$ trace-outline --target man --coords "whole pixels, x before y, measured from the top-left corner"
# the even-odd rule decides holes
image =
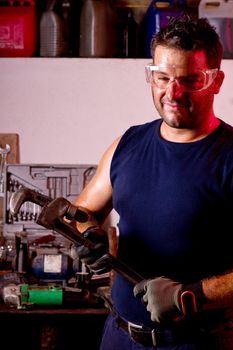
[[[233,204],[233,128],[216,117],[213,108],[214,96],[219,93],[224,77],[220,67],[223,49],[218,35],[205,19],[192,20],[188,15],[183,14],[176,18],[172,18],[166,27],[159,32],[152,41],[153,64],[146,66],[147,78],[150,84],[155,107],[161,118],[145,124],[131,127],[111,145],[101,159],[96,174],[78,198],[76,204],[86,208],[94,213],[97,221],[86,225],[77,225],[86,237],[99,243],[95,252],[83,246],[78,248],[79,257],[91,270],[99,273],[107,268],[104,259],[105,245],[101,243],[102,231],[99,227],[113,208],[119,213],[119,236],[118,257],[144,277],[143,281],[135,285],[129,282],[121,274],[116,274],[112,288],[113,309],[106,322],[100,350],[171,349],[185,350],[190,349],[233,350],[233,268],[232,245],[233,241],[232,226]]]

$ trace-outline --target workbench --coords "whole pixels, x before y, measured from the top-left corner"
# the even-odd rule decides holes
[[[21,348],[25,350],[67,350],[71,349],[78,350],[98,350],[99,348],[104,322],[109,312],[104,306],[98,307],[64,308],[60,307],[28,309],[17,309],[0,303],[0,312],[1,342],[7,350],[11,350]]]

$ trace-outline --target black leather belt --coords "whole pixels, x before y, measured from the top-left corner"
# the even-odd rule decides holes
[[[122,319],[113,306],[111,298],[108,296],[101,294],[101,296],[104,300],[106,305],[110,310],[117,323],[117,325],[126,331],[134,341],[148,347],[165,346],[183,344],[190,343],[188,344],[197,343],[206,336],[204,329],[197,329],[197,327],[191,324],[187,325],[182,325],[173,329],[150,329],[140,325],[135,324],[126,320]]]
[[[120,327],[126,331],[134,341],[148,347],[165,346],[182,344],[191,343],[198,343],[203,336],[202,331],[188,331],[185,329],[180,330],[174,329],[175,330],[167,329],[162,330],[154,329],[150,329],[124,320],[118,316],[115,316],[116,321],[119,327]]]

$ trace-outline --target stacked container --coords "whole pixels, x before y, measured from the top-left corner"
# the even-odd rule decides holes
[[[201,0],[198,10],[200,18],[204,17],[208,18],[209,22],[213,25],[220,36],[223,46],[224,50],[223,54],[223,58],[227,58],[228,59],[233,58],[233,0],[223,1],[217,1]]]
[[[0,0],[0,57],[29,57],[34,55],[36,51],[37,36],[36,19],[36,10],[34,0],[20,0],[16,1],[14,0],[6,1]]]

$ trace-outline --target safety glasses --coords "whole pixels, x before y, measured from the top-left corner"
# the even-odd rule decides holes
[[[196,70],[187,75],[180,74],[181,68],[176,66],[162,65],[158,65],[150,64],[146,66],[146,79],[148,83],[155,84],[158,88],[163,89],[168,88],[170,84],[176,81],[178,85],[179,85],[186,91],[190,92],[194,92],[201,91],[208,88],[216,77],[218,72],[218,68],[203,70]]]

